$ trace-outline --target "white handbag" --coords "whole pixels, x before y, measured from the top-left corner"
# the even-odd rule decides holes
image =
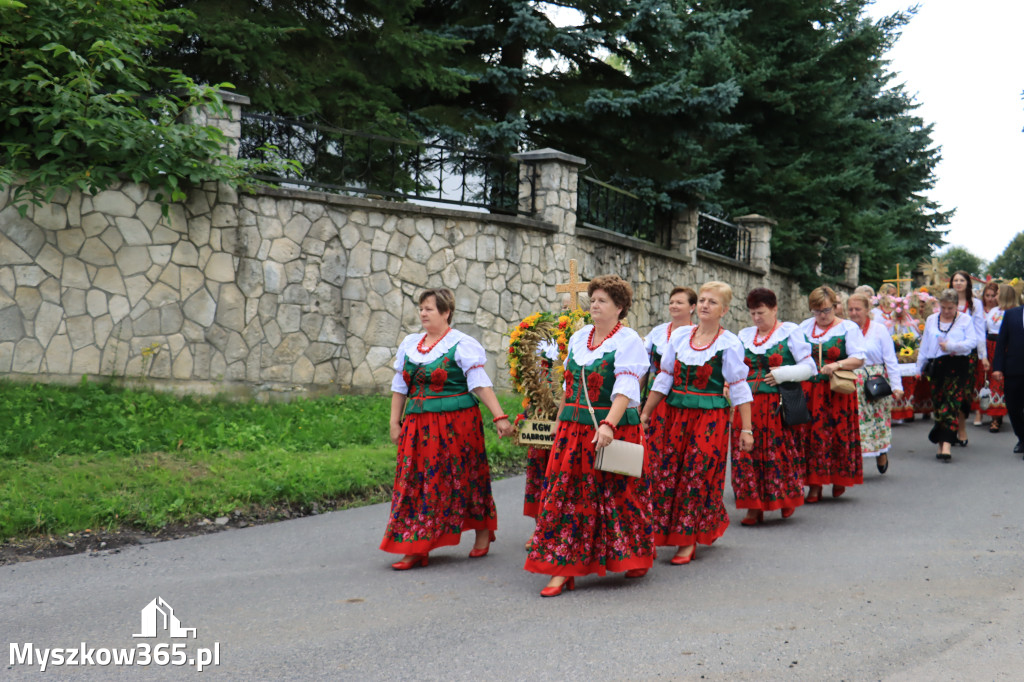
[[[595,468],[604,472],[639,478],[642,474],[644,459],[644,445],[620,440],[614,440],[608,445],[595,450]],[[596,431],[599,425],[588,394],[585,369],[581,366],[581,377],[585,399]]]
[[[988,410],[991,405],[991,393],[988,382],[987,380],[983,388],[979,390],[978,397],[979,409],[982,411]]]

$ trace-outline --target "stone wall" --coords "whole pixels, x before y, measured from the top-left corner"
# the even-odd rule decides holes
[[[569,258],[577,258],[583,278],[617,272],[633,284],[637,295],[627,322],[642,332],[667,319],[667,294],[676,284],[694,286],[714,278],[731,283],[737,295],[726,323],[734,330],[747,324],[742,297],[753,286],[769,286],[779,294],[781,317],[798,321],[806,316],[806,302],[787,273],[770,265],[770,221],[755,215],[745,219],[754,236],[751,266],[696,250],[696,215],[681,215],[673,229],[673,249],[663,249],[607,231],[576,225],[576,174],[583,160],[546,149],[520,157],[523,201],[531,200],[532,217],[516,217],[281,189],[245,194],[211,183],[190,192],[188,202],[171,205],[165,215],[148,188],[127,182],[94,196],[66,192],[49,205],[29,208],[24,218],[8,203],[9,191],[0,191],[0,375],[16,378],[73,381],[83,376],[109,377],[196,392],[239,390],[250,392],[387,391],[395,349],[405,335],[419,330],[416,295],[426,287],[448,286],[456,292],[455,326],[479,339],[490,352],[487,370],[502,388],[508,386],[503,352],[509,328],[531,312],[559,308],[555,285],[567,280]],[[219,122],[233,132],[239,109],[232,103],[232,120]]]

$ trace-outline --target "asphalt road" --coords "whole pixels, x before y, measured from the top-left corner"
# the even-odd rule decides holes
[[[48,666],[46,679],[356,680],[1014,680],[1024,678],[1024,460],[1011,453],[1014,437],[971,428],[969,447],[955,450],[952,464],[939,463],[926,437],[930,422],[897,426],[889,473],[881,477],[868,459],[865,485],[850,489],[843,498],[801,508],[785,522],[775,513],[759,528],[740,527],[741,512],[731,509],[732,527],[689,566],[670,567],[668,549],[642,581],[613,577],[580,579],[576,591],[551,600],[537,595],[547,580],[521,570],[532,521],[521,516],[522,476],[494,484],[499,514],[499,538],[486,558],[470,561],[471,532],[459,547],[434,552],[429,567],[394,573],[388,565],[395,558],[378,550],[388,508],[381,505],[101,554],[50,559],[0,567],[0,637],[5,643],[0,679],[40,679],[39,665],[16,662],[28,649],[69,648],[104,649],[184,643],[178,660],[196,657],[199,649],[219,647],[219,664],[197,674],[192,666]],[[141,609],[162,596],[183,626],[197,628],[196,639],[143,638]]]

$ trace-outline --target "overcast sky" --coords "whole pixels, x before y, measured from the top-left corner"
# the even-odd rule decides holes
[[[1024,23],[1024,0],[921,0],[919,10],[890,54],[891,68],[921,105],[918,112],[925,121],[934,124],[933,140],[941,147],[943,159],[936,170],[937,184],[928,195],[945,209],[957,208],[945,240],[953,245],[961,245],[990,262],[1024,226],[1017,203],[1024,194],[1021,183],[1024,178],[1024,122],[1024,73],[1020,33]],[[902,0],[877,0],[869,12],[878,18],[909,7],[912,3]]]

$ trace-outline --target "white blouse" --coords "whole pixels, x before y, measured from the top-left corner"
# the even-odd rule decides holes
[[[865,365],[884,365],[889,383],[893,391],[902,391],[902,381],[899,364],[895,352],[894,343],[885,325],[870,321],[867,333],[863,335],[865,350]]]
[[[935,358],[945,355],[966,355],[977,346],[976,334],[973,324],[972,316],[959,312],[952,323],[944,323],[946,329],[940,330],[938,324],[940,313],[933,313],[927,320],[921,344],[918,351],[917,370],[919,375],[927,359]],[[938,343],[946,340],[946,349],[942,350]]]
[[[744,345],[736,335],[723,329],[715,342],[706,349],[694,350],[690,345],[690,339],[698,326],[691,326],[674,332],[665,349],[662,359],[662,370],[656,378],[651,390],[666,396],[670,394],[674,379],[674,367],[677,359],[684,365],[695,367],[704,366],[717,352],[722,351],[723,376],[729,388],[730,403],[734,406],[753,401],[753,396],[746,380],[750,369],[745,362]]]
[[[644,338],[644,342],[649,358],[655,351],[662,356],[669,340],[668,336],[668,332],[672,323],[668,322],[657,326]],[[690,327],[693,325],[685,325],[674,330],[673,335],[680,333],[682,330]],[[650,371],[655,371],[652,360]]]
[[[987,359],[986,332],[986,317],[982,301],[977,298],[973,298],[973,310],[971,313],[971,318],[976,338],[976,347],[979,359]],[[968,312],[958,304],[957,309],[960,313]]]
[[[756,355],[763,355],[772,347],[784,340],[788,342],[789,349],[795,359],[797,365],[803,365],[811,369],[812,373],[817,373],[817,368],[812,357],[812,350],[810,345],[795,323],[783,321],[761,345],[753,345],[757,334],[757,326],[743,328],[737,335],[747,350]]]
[[[840,336],[845,336],[845,345],[847,357],[858,358],[864,360],[866,356],[863,336],[858,326],[850,320],[836,318],[837,322],[826,332],[815,338],[815,334],[820,333],[821,328],[816,326],[816,318],[812,317],[802,322],[799,327],[809,344],[814,345],[822,344],[833,338]]]
[[[475,339],[452,328],[443,339],[426,354],[420,353],[416,345],[427,336],[425,332],[412,334],[405,337],[398,348],[394,368],[396,373],[391,385],[392,392],[408,395],[408,387],[402,375],[407,357],[416,365],[426,365],[436,360],[457,344],[454,358],[456,363],[466,376],[469,392],[481,387],[491,387],[492,383],[483,367],[486,362],[486,353],[482,345]]]
[[[1006,311],[997,306],[996,306],[986,313],[986,326],[987,334],[998,334],[1001,327],[1002,321],[1005,315]]]
[[[639,378],[649,370],[649,359],[642,339],[633,328],[623,327],[611,337],[605,339],[597,348],[592,350],[587,347],[593,325],[586,325],[571,336],[568,345],[568,355],[579,365],[586,367],[603,357],[607,353],[615,351],[614,369],[615,379],[612,390],[612,401],[619,395],[624,395],[629,399],[628,408],[639,408],[640,392]]]

